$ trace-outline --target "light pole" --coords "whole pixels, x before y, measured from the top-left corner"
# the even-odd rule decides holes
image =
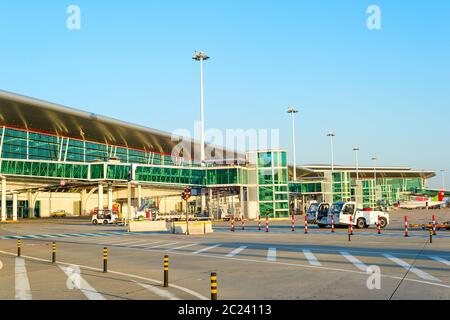
[[[295,116],[299,111],[292,107],[290,107],[287,112],[287,113],[291,114],[292,118],[292,131],[293,151],[293,176],[294,182],[297,182],[297,177],[296,168],[297,170],[296,163],[296,142],[295,135],[296,137],[295,130]],[[295,197],[294,202],[294,214],[297,213],[297,197]]]
[[[200,158],[201,162],[201,165],[204,166],[205,164],[205,142],[204,121],[204,95],[203,72],[203,61],[209,60],[211,58],[205,54],[206,53],[200,51],[200,52],[195,51],[192,59],[200,62],[200,134],[201,154]]]
[[[359,181],[359,164],[358,153],[360,150],[361,149],[357,146],[356,145],[353,149],[354,153],[355,151],[356,159],[356,180]]]
[[[332,159],[331,168],[332,172],[334,172],[334,151],[333,138],[335,137],[335,133],[331,131],[329,132],[328,132],[327,136],[330,137],[331,153],[331,161]]]
[[[201,166],[204,167],[205,165],[205,140],[204,117],[204,95],[203,72],[203,61],[209,60],[211,58],[203,52],[199,52],[195,51],[192,59],[200,62],[200,135],[201,153],[200,158],[201,162]],[[201,200],[201,214],[203,215],[206,204],[206,196],[202,191]]]

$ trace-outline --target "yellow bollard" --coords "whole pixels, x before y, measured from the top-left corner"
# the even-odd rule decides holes
[[[21,241],[19,238],[17,241],[17,256],[20,257],[21,255]]]
[[[108,255],[108,250],[105,246],[104,248],[103,253],[103,273],[107,273],[107,269]]]
[[[52,244],[52,263],[56,263],[56,244],[54,241]]]
[[[169,256],[166,255],[164,258],[164,287],[169,287]]]
[[[215,273],[211,273],[211,300],[218,300],[217,295],[217,274]]]

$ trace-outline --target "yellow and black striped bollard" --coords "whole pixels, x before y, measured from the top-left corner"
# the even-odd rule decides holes
[[[211,300],[217,300],[217,274],[215,273],[211,273]]]
[[[52,244],[52,263],[56,263],[56,244],[54,241]]]
[[[167,254],[164,258],[164,287],[169,287],[169,257]]]
[[[108,250],[105,246],[104,248],[103,253],[103,273],[107,273],[107,269],[108,257]]]
[[[17,241],[17,256],[20,257],[21,255],[21,241],[19,238]]]

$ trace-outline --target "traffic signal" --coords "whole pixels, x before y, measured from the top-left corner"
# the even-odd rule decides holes
[[[182,194],[182,199],[186,201],[190,199],[189,198],[191,197],[191,190],[190,188],[186,188]]]

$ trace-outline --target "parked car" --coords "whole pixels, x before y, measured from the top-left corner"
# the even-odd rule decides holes
[[[63,218],[67,216],[67,214],[65,210],[59,210],[54,212],[50,215],[54,218]]]

